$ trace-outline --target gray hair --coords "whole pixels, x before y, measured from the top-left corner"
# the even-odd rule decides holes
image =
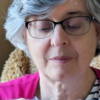
[[[100,25],[100,0],[86,0],[86,2],[88,10],[90,13],[98,22]],[[99,39],[96,50],[95,55],[96,56],[100,54],[100,37]],[[99,32],[99,34],[100,34],[100,33]]]
[[[27,47],[26,43],[22,34],[25,30],[24,24],[25,20],[28,16],[34,15],[35,16],[44,15],[48,12],[52,12],[54,8],[55,7],[60,4],[64,2],[65,1],[67,0],[14,0],[10,7],[9,6],[7,18],[5,24],[4,23],[4,27],[6,30],[6,38],[16,47],[22,50],[24,50],[24,51],[28,57],[31,57]],[[100,4],[99,0],[86,0],[87,7],[90,12],[91,15],[99,22],[100,22]]]

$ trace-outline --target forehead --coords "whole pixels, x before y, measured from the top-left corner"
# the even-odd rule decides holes
[[[69,17],[75,15],[84,16],[82,15],[86,16],[84,15],[89,15],[89,13],[87,9],[86,2],[85,0],[65,0],[65,2],[61,4],[60,4],[53,9],[53,13],[51,13],[51,15],[47,18],[51,19],[56,18],[60,18]],[[39,18],[36,16],[31,16],[29,17],[25,20],[30,21]]]
[[[79,16],[84,15],[89,15],[89,13],[87,9],[86,2],[85,0],[68,0],[66,1],[62,4],[61,4],[56,7],[55,8],[53,12],[50,17],[56,17],[56,18],[60,16],[61,17],[67,16],[68,17],[70,15],[81,15]]]

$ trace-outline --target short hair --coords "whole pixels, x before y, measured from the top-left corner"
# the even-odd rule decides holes
[[[16,47],[22,50],[26,53],[27,56],[31,58],[31,56],[28,50],[27,44],[26,43],[22,34],[25,30],[25,28],[24,24],[25,20],[27,17],[32,15],[35,16],[45,15],[46,16],[48,15],[47,12],[52,12],[55,7],[60,4],[66,1],[67,0],[14,0],[10,6],[8,10],[8,12],[5,24],[4,23],[4,27],[6,31],[6,39],[7,39]],[[88,10],[93,17],[99,22],[100,22],[100,4],[99,0],[86,0],[86,3]],[[100,43],[97,47],[96,54],[97,56],[100,52],[100,49],[98,48],[100,45]]]
[[[100,25],[100,0],[86,0],[87,6],[89,12],[96,20],[96,22],[97,20]],[[98,56],[100,53],[100,37],[96,48],[95,56]],[[100,33],[99,32],[99,34],[100,34]]]

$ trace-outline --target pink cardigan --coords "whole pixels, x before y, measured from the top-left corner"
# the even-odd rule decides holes
[[[15,99],[21,98],[32,99],[34,98],[34,96],[36,89],[39,79],[39,73],[37,72],[34,74],[28,74],[22,77],[5,83],[0,83],[0,100],[4,100]]]
[[[4,83],[1,83],[0,86],[0,100],[16,99],[20,98],[33,99],[34,97],[34,96],[36,89],[39,79],[39,74],[37,71],[36,73],[32,75],[30,74],[29,74],[17,79]],[[96,74],[99,79],[99,83],[100,81],[100,70],[92,68],[96,73]]]

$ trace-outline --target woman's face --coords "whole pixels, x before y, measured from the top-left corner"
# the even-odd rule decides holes
[[[90,25],[90,29],[89,30],[86,34],[78,36],[73,36],[66,33],[60,24],[58,25],[56,25],[55,29],[52,35],[49,37],[42,39],[38,39],[32,38],[29,34],[27,30],[26,31],[25,37],[32,59],[37,67],[41,75],[45,76],[53,80],[61,80],[65,78],[69,78],[82,73],[88,72],[90,69],[89,65],[91,61],[94,56],[97,43],[98,37],[94,23],[93,24],[93,20]],[[51,20],[57,22],[61,21],[67,18],[77,16],[90,16],[86,7],[85,0],[67,0],[66,2],[58,6],[54,9],[54,12],[46,19]],[[34,17],[30,17],[26,20],[29,21],[34,20]],[[37,17],[36,19],[38,19]]]

